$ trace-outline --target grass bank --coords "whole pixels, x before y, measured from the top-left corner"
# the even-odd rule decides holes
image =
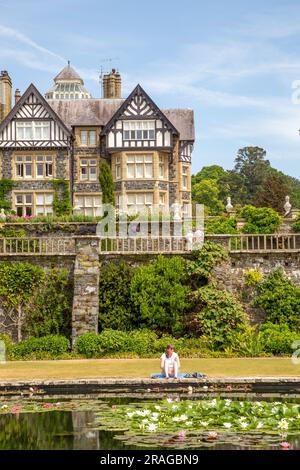
[[[69,379],[113,377],[126,377],[131,378],[140,377],[147,377],[154,372],[159,372],[159,360],[155,359],[74,359],[76,360],[13,361],[0,365],[0,380],[63,379]],[[210,376],[222,377],[229,376],[233,377],[244,376],[300,376],[300,365],[295,365],[291,362],[291,358],[267,357],[269,358],[202,358],[182,359],[181,372],[191,372],[195,371],[202,372]]]

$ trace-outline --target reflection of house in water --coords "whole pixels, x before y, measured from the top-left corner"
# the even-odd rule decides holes
[[[95,431],[91,429],[89,429],[89,425],[95,421],[95,413],[92,411],[72,411],[72,419],[74,436],[73,443],[73,449],[78,450],[96,450],[100,448],[99,435],[99,431]]]

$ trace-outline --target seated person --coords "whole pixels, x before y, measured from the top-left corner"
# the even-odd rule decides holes
[[[160,361],[160,365],[163,378],[164,377],[168,379],[170,377],[177,379],[180,366],[180,361],[178,355],[174,352],[174,348],[172,345],[168,345],[166,349],[166,352],[161,356]]]

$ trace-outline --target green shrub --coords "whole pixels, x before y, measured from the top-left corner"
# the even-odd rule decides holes
[[[86,333],[78,337],[75,343],[75,351],[80,354],[88,358],[90,358],[101,357],[102,353],[98,339],[98,335],[95,333]]]
[[[131,280],[135,270],[129,264],[122,262],[118,265],[111,263],[103,264],[101,268],[101,273],[99,287],[99,329],[100,331],[107,328],[126,330],[134,329],[135,313],[135,307],[131,299],[130,286]]]
[[[253,357],[266,355],[265,352],[263,339],[261,337],[258,333],[256,328],[248,326],[244,331],[238,332],[232,332],[228,339],[228,346],[225,350],[228,352],[232,352],[240,356],[249,357]]]
[[[249,205],[243,208],[240,214],[240,216],[246,220],[246,223],[243,228],[243,233],[264,234],[270,234],[275,233],[281,223],[282,218],[273,208],[259,207],[259,208]]]
[[[191,324],[190,333],[194,332],[197,336],[202,335],[206,336],[213,348],[224,349],[228,343],[228,335],[233,332],[244,331],[247,324],[247,319],[242,305],[236,297],[228,291],[221,289],[213,283],[199,289],[191,294],[191,298],[193,302],[193,312]]]
[[[245,285],[250,286],[256,286],[263,280],[263,276],[261,272],[257,270],[253,269],[250,269],[244,273],[245,283]]]
[[[16,344],[11,347],[9,357],[10,355],[10,359],[37,359],[45,357],[53,358],[54,359],[67,352],[70,348],[70,341],[66,338],[62,336],[52,335],[39,338],[29,338]]]
[[[216,217],[213,219],[206,219],[205,222],[205,233],[208,234],[237,234],[238,232],[237,226],[237,222],[235,217],[231,217],[219,216],[221,217]]]
[[[149,357],[154,351],[157,346],[157,335],[152,331],[144,329],[145,330],[134,330],[128,333],[126,343],[126,351],[135,353],[138,357]]]
[[[44,282],[40,288],[35,294],[30,307],[30,313],[24,326],[24,331],[27,336],[31,336],[38,337],[52,335],[59,335],[71,337],[72,302],[73,298],[73,285],[67,270],[63,269],[54,268],[48,271]]]
[[[194,259],[187,263],[187,273],[189,277],[189,282],[191,282],[192,286],[196,288],[203,284],[208,282],[207,281],[213,268],[218,264],[222,262],[227,260],[229,255],[226,249],[220,244],[215,243],[211,242],[205,242],[201,249],[193,253]]]
[[[152,264],[138,268],[134,274],[131,284],[131,297],[136,307],[137,312],[136,323],[139,327],[153,329],[165,333],[180,334],[182,327],[183,313],[189,304],[187,296],[191,289],[183,283],[186,281],[186,264],[183,258],[179,257],[174,257],[170,258],[159,256]]]
[[[262,325],[259,336],[264,346],[264,350],[267,352],[275,355],[280,354],[284,354],[291,355],[293,351],[292,345],[295,340],[300,340],[300,334],[290,330],[288,324],[273,324],[268,322]]]
[[[273,323],[285,323],[293,330],[300,330],[300,288],[298,287],[289,280],[282,269],[276,269],[270,274],[266,280],[258,285],[258,295],[254,301],[254,305],[261,307],[266,313],[266,321]]]
[[[299,213],[293,225],[292,226],[292,231],[295,232],[300,232],[300,215]]]

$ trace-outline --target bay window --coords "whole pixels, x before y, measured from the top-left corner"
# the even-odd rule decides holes
[[[93,216],[91,217],[101,216],[102,214],[102,199],[100,194],[98,195],[77,194],[76,196],[75,194],[75,205],[77,213],[87,216]]]
[[[127,205],[130,212],[138,212],[142,210],[146,207],[150,208],[153,204],[153,193],[128,193],[127,196]]]
[[[142,179],[153,178],[153,160],[152,155],[127,155],[127,178]]]

